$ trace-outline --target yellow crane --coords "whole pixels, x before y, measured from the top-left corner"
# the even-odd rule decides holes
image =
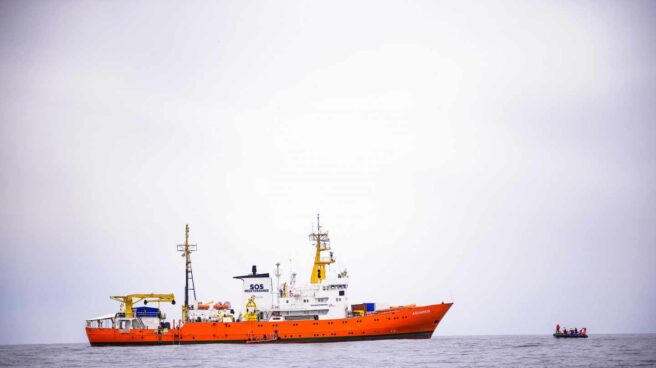
[[[255,302],[255,296],[251,296],[248,300],[246,307],[245,320],[248,321],[258,321],[257,310],[257,306]]]
[[[125,308],[125,318],[134,318],[133,309],[133,305],[143,300],[145,305],[150,302],[169,302],[175,306],[175,301],[174,294],[156,294],[152,293],[150,294],[132,294],[125,296],[110,296],[110,299],[118,301],[124,304]]]

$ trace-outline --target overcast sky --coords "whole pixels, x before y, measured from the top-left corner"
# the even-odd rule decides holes
[[[566,327],[587,326],[591,333],[656,332],[656,60],[655,3],[650,1],[384,2],[331,1],[327,2],[1,1],[0,6],[0,332],[0,343],[85,342],[84,319],[117,311],[119,305],[108,296],[140,292],[173,292],[183,301],[184,265],[174,246],[184,240],[184,225],[189,222],[198,249],[193,262],[199,300],[239,300],[240,283],[230,277],[248,272],[254,263],[266,273],[280,260],[286,279],[291,265],[303,281],[309,278],[313,251],[307,238],[317,211],[331,236],[335,256],[350,273],[350,301],[395,304],[456,302],[435,334],[548,334],[557,321]],[[179,316],[179,305],[167,308],[170,316]]]

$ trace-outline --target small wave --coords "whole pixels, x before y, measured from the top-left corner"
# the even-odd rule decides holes
[[[529,344],[525,344],[514,346],[517,348],[535,347],[541,346],[541,344],[533,343],[527,343]]]

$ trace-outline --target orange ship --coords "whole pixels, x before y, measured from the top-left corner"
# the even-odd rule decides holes
[[[196,250],[196,245],[189,244],[189,228],[187,224],[184,244],[177,246],[185,258],[185,296],[181,320],[167,322],[166,317],[159,309],[159,303],[168,302],[175,304],[174,294],[137,294],[110,297],[122,303],[121,312],[86,320],[86,332],[91,346],[214,343],[259,343],[324,342],[389,339],[429,339],[453,303],[445,303],[422,306],[411,305],[392,307],[372,303],[348,304],[348,273],[344,270],[338,273],[330,267],[335,261],[329,242],[328,233],[322,231],[317,216],[317,230],[309,235],[316,247],[314,264],[309,285],[297,285],[294,274],[281,286],[279,262],[276,266],[276,288],[268,273],[258,273],[255,265],[250,274],[233,277],[242,281],[242,300],[243,312],[238,314],[229,302],[189,303],[190,290],[195,295],[190,253]],[[144,307],[134,307],[140,301],[144,302]],[[158,308],[145,306],[157,302]],[[325,252],[329,252],[329,256],[323,256]]]

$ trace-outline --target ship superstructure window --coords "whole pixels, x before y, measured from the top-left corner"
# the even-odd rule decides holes
[[[326,286],[325,285],[324,290],[340,290],[348,288],[346,284],[336,284],[338,285],[332,285]]]
[[[345,291],[344,290],[340,290],[339,293],[340,296],[344,296],[345,295]]]

